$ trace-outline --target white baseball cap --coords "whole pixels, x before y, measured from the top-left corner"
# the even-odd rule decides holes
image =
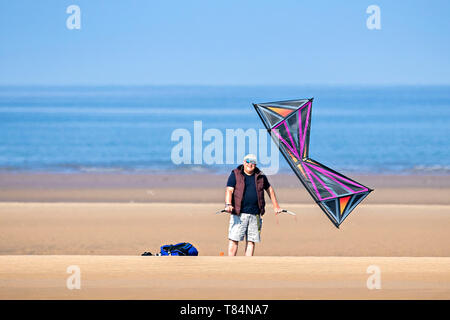
[[[248,154],[244,157],[244,161],[248,160],[250,161],[254,161],[255,163],[257,162],[257,158],[256,155],[252,154]]]

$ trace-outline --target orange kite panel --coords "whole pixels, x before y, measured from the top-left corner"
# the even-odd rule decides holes
[[[347,204],[350,199],[351,196],[346,196],[348,197],[343,197],[339,199],[340,201],[340,208],[341,214],[342,214]]]
[[[282,108],[272,107],[267,107],[271,110],[284,117],[288,116],[290,114],[296,110]]]

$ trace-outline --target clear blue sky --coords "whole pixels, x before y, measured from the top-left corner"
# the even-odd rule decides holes
[[[450,84],[450,1],[287,1],[187,0],[158,1],[148,0],[132,1],[66,0],[50,1],[15,1],[0,1],[0,85],[150,85],[155,84],[220,85],[377,84]],[[81,9],[81,30],[67,30],[66,25],[66,7],[76,3]],[[381,30],[368,30],[366,26],[367,15],[366,8],[374,3],[381,8]]]

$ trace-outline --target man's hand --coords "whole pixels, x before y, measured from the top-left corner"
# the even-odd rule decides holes
[[[226,205],[225,210],[226,212],[231,213],[233,211],[234,207],[231,205]]]
[[[274,207],[275,216],[276,215],[277,215],[281,213],[282,211],[283,210],[279,207]]]

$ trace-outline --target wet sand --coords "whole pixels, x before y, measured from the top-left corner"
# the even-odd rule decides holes
[[[228,215],[214,213],[223,206],[224,189],[220,184],[227,178],[222,176],[181,177],[176,181],[169,175],[51,175],[6,174],[0,177],[0,299],[383,299],[450,299],[450,186],[447,177],[375,176],[358,179],[376,190],[336,229],[297,182],[289,177],[271,179],[282,206],[297,213],[296,217],[288,215],[275,216],[269,204],[264,218],[261,243],[257,245],[254,258],[243,257],[243,246],[239,247],[238,258],[220,257],[220,252],[227,252]],[[144,251],[156,252],[162,244],[190,241],[199,249],[199,257],[140,257]],[[71,265],[79,265],[82,273],[82,290],[66,289],[66,268]],[[369,290],[366,285],[369,265],[379,266],[381,271],[381,290]]]

